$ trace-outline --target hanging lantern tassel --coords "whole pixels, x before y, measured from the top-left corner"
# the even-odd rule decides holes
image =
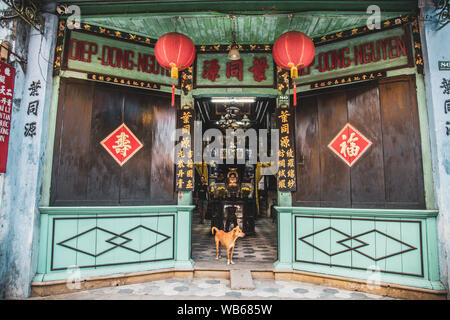
[[[294,100],[293,105],[296,106],[297,104],[296,87],[296,83],[295,79],[298,78],[298,68],[293,63],[289,63],[288,65],[291,69],[290,70],[291,74],[291,78],[293,82],[294,96]]]
[[[174,107],[175,101],[175,81],[172,85],[172,93],[171,106]]]
[[[170,64],[171,70],[171,78],[174,79],[178,79],[178,69],[174,63],[172,63]],[[173,82],[172,87],[172,95],[171,106],[174,107],[175,103],[175,82]]]
[[[297,101],[296,88],[296,83],[294,78],[293,80],[293,88],[294,92],[293,96],[294,100],[293,105],[295,106],[297,105]]]

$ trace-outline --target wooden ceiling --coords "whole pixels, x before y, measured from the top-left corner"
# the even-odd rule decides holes
[[[236,33],[236,39],[239,44],[272,44],[278,36],[287,31],[294,30],[302,31],[311,37],[315,37],[363,26],[365,26],[369,15],[366,12],[368,5],[378,5],[381,9],[382,20],[416,12],[417,6],[417,1],[409,0],[381,0],[339,1],[335,0],[321,1],[207,1],[203,0],[191,1],[182,0],[174,1],[120,1],[80,0],[64,2],[70,4],[80,5],[82,22],[158,39],[161,35],[175,30],[190,37],[196,45],[217,44],[229,44],[232,40],[232,28]],[[234,16],[233,21],[229,16]]]
[[[184,34],[190,37],[196,45],[217,44],[230,44],[233,38],[231,30],[235,30],[237,44],[272,44],[282,34],[291,30],[295,30],[303,32],[312,38],[349,29],[366,25],[367,15],[360,14],[314,13],[290,15],[286,14],[260,15],[236,15],[232,20],[228,15],[200,16],[191,15],[169,16],[148,16],[102,17],[91,17],[82,20],[86,23],[98,25],[145,36],[156,39],[166,33],[176,31]],[[385,13],[382,20],[399,16]]]

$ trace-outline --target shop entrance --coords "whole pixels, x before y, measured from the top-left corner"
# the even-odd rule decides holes
[[[196,120],[201,121],[204,140],[211,133],[223,133],[221,138],[215,137],[203,142],[203,150],[210,154],[212,159],[204,159],[203,165],[196,165],[196,184],[193,196],[196,207],[192,221],[192,247],[191,256],[194,261],[216,261],[216,249],[212,227],[229,232],[237,225],[246,235],[236,241],[233,260],[237,264],[244,262],[260,262],[273,263],[277,258],[277,219],[274,207],[277,197],[275,176],[261,175],[261,160],[249,136],[254,132],[260,139],[260,129],[267,129],[268,134],[275,126],[275,98],[229,97],[226,98],[200,98],[195,100]],[[248,134],[240,143],[238,137],[230,141],[226,134],[231,134],[241,132]],[[222,247],[222,257],[217,263],[226,264],[226,250]]]

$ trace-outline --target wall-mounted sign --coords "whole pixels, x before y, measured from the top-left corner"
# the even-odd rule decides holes
[[[4,62],[0,61],[0,173],[5,173],[6,171],[7,160],[8,150],[12,108],[15,76],[15,69]]]
[[[156,83],[152,83],[147,81],[138,80],[134,80],[125,78],[118,77],[99,74],[95,74],[89,73],[87,75],[87,79],[103,82],[113,83],[125,85],[138,87],[150,89],[160,89],[160,85]]]
[[[410,25],[405,25],[394,28],[316,46],[316,56],[311,66],[300,71],[300,76],[297,81],[298,85],[313,84],[313,88],[320,87],[322,82],[326,85],[332,79],[332,85],[342,84],[349,76],[368,75],[373,72],[382,72],[388,70],[414,66],[414,60],[412,55]],[[142,41],[132,40],[137,36],[129,34],[130,39],[120,32],[124,39],[110,35],[102,34],[106,29],[99,27],[83,25],[85,30],[76,30],[68,32],[62,68],[94,74],[118,77],[125,80],[133,80],[137,83],[144,81],[157,85],[170,86],[172,82],[169,71],[162,68],[156,61],[153,45]],[[276,68],[270,51],[241,52],[241,59],[236,61],[228,60],[226,52],[198,52],[192,75],[183,73],[181,77],[185,84],[185,94],[193,88],[245,87],[264,88],[277,88],[285,93],[289,84],[289,76],[277,81]],[[439,68],[445,68],[448,64],[443,60]],[[190,76],[193,81],[191,88]]]
[[[107,37],[103,37],[84,32],[72,31],[70,34],[70,38],[66,45],[68,46],[66,55],[64,68],[72,70],[118,77],[132,80],[150,82],[153,84],[158,84],[171,86],[172,82],[169,71],[161,67],[157,62],[154,53],[154,48],[148,45],[112,39]]]
[[[271,53],[240,53],[241,60],[233,61],[229,60],[226,53],[219,54],[198,54],[197,56],[194,87],[270,87],[274,87],[274,63]]]
[[[187,109],[189,110],[178,110],[177,119],[177,128],[181,129],[182,136],[176,148],[175,162],[176,166],[176,191],[194,191],[194,177],[193,146],[192,137],[194,121],[194,117],[193,110]]]
[[[351,125],[348,122],[345,126],[336,136],[330,143],[328,147],[340,158],[351,168],[358,160],[369,148],[373,144],[370,140],[363,135]]]
[[[411,55],[411,38],[402,26],[401,27],[371,34],[316,47],[316,52],[314,61],[309,67],[300,71],[300,76],[296,83],[304,84],[332,79],[340,78],[359,73],[366,73],[378,70],[386,70],[404,67],[413,66],[413,61]]]
[[[442,71],[450,71],[450,61],[438,61],[439,70]]]
[[[290,108],[277,108],[276,116],[277,120],[277,126],[279,130],[279,160],[278,165],[279,169],[277,175],[277,181],[278,191],[296,191],[296,165],[295,161],[294,128],[294,118],[295,112]]]
[[[356,82],[367,81],[378,79],[386,77],[386,71],[377,71],[371,72],[351,75],[343,77],[314,82],[310,85],[311,89],[318,88],[327,87],[342,84],[347,84]]]
[[[139,140],[127,126],[123,123],[117,128],[100,143],[118,164],[122,166],[138,152],[143,146],[143,145]]]

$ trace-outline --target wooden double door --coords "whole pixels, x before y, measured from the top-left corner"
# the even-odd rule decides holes
[[[411,76],[402,76],[351,87],[341,87],[337,89],[323,91],[318,94],[301,96],[296,112],[296,134],[297,190],[294,194],[293,201],[296,206],[346,207],[365,208],[425,208],[420,132],[416,99],[415,78]],[[373,143],[351,168],[327,146],[348,122]]]
[[[176,204],[176,195],[174,187],[174,154],[171,137],[176,127],[176,109],[170,106],[170,94],[84,81],[62,79],[60,90],[54,149],[51,195],[51,205],[62,206],[105,205],[139,205]],[[100,143],[104,139],[119,127],[123,122],[143,145],[123,166],[119,165]]]

